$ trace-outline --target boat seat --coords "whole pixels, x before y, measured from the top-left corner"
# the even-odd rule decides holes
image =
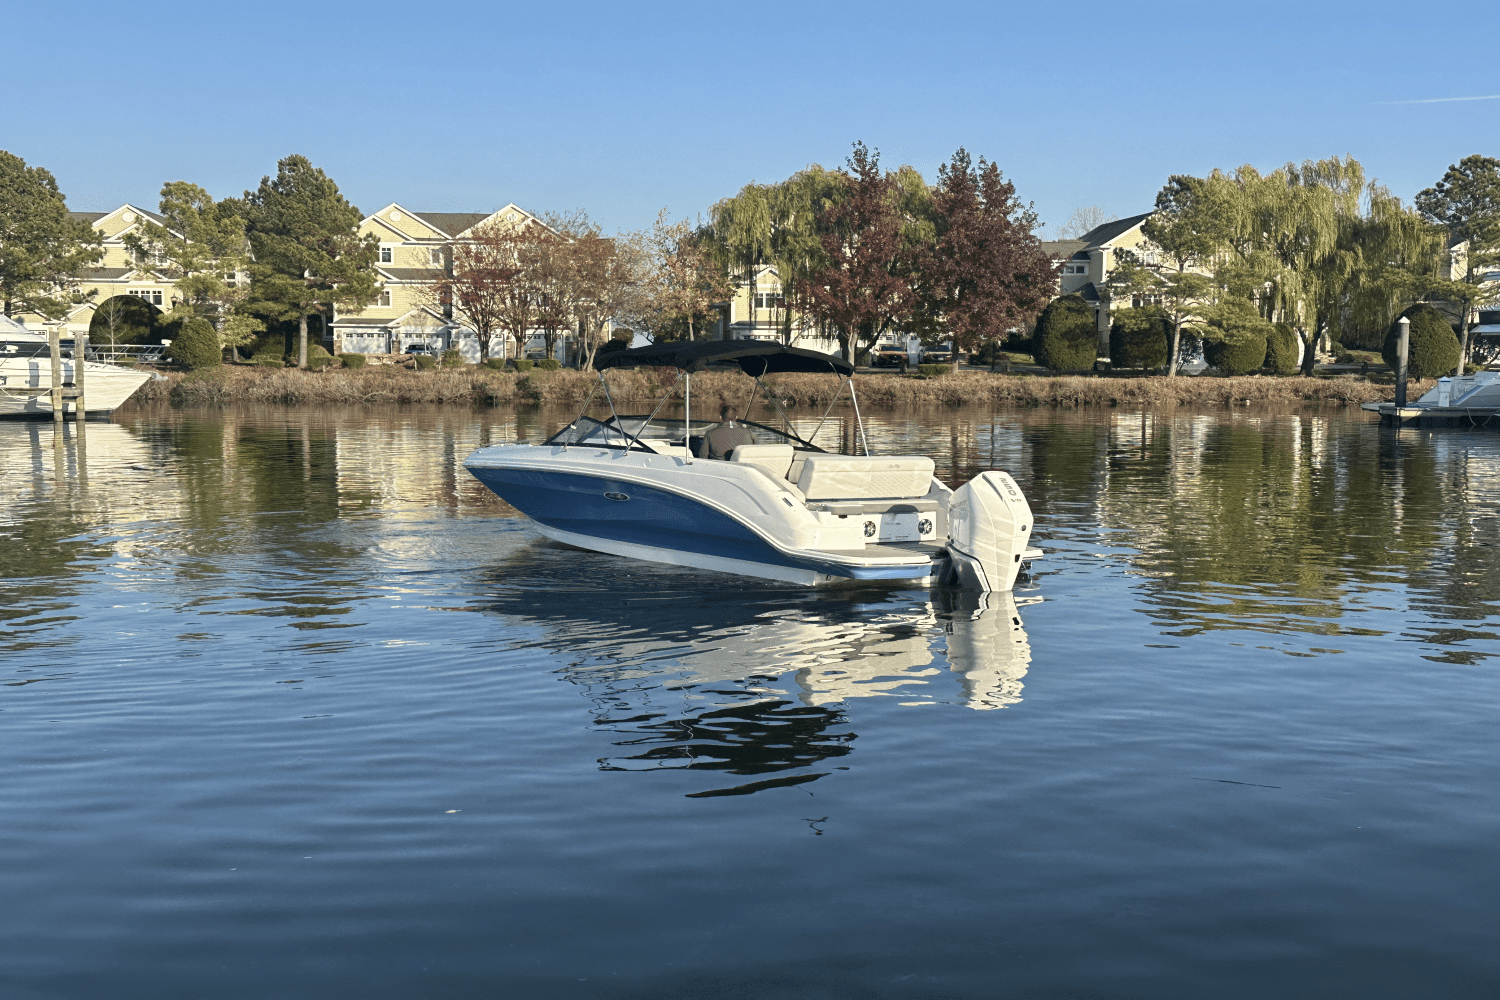
[[[793,447],[789,444],[741,444],[732,449],[729,460],[736,463],[751,464],[764,470],[775,478],[785,480],[793,459]]]
[[[808,500],[913,499],[925,497],[931,488],[934,466],[933,459],[919,456],[865,457],[821,454],[806,457],[796,483]]]

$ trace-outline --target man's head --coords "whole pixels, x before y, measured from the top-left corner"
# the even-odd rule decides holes
[[[738,412],[736,407],[730,404],[725,404],[721,406],[719,413],[722,422],[732,422],[738,418]]]

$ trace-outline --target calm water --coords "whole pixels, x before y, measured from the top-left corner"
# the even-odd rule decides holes
[[[1500,991],[1500,435],[1379,430],[1362,414],[972,412],[875,417],[872,445],[932,455],[953,484],[986,467],[1008,467],[1029,493],[1045,558],[1010,607],[911,590],[854,587],[816,592],[581,553],[548,543],[462,471],[462,458],[481,443],[544,438],[570,411],[136,410],[53,449],[51,425],[0,424],[0,998],[906,997],[1484,996]]]

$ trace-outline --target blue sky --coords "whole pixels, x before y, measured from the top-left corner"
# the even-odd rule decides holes
[[[1417,5],[1364,4],[888,4],[355,4],[308,9],[289,5],[42,4],[15,7],[7,17],[12,54],[0,147],[54,172],[74,209],[107,209],[129,200],[152,208],[164,180],[193,180],[220,198],[254,186],[286,153],[305,153],[367,213],[395,200],[416,211],[479,211],[515,202],[533,211],[585,208],[608,229],[647,226],[661,207],[691,217],[750,181],[777,181],[808,164],[839,165],[857,138],[880,150],[885,166],[910,163],[930,178],[958,145],[996,161],[1046,223],[1059,224],[1076,208],[1093,204],[1119,217],[1147,210],[1168,175],[1348,154],[1406,200],[1470,152],[1500,156],[1500,100],[1435,100],[1500,95],[1500,77],[1479,54],[1494,36],[1500,13],[1483,4],[1432,25]]]

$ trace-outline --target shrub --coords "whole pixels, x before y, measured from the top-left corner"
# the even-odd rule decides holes
[[[1263,362],[1275,375],[1288,376],[1298,373],[1300,360],[1300,341],[1296,333],[1290,325],[1285,323],[1276,323],[1268,334],[1266,354]]]
[[[450,348],[444,351],[441,356],[441,363],[443,367],[462,367],[465,363],[462,355],[459,350]]]
[[[366,355],[355,353],[342,353],[336,356],[345,369],[356,370],[363,368],[367,362]]]
[[[493,370],[502,371],[507,367],[507,363],[506,359],[492,358],[484,360],[484,365],[488,368]]]
[[[317,371],[332,367],[336,359],[320,344],[309,343],[307,354],[309,369]]]
[[[512,363],[516,371],[522,373],[529,372],[533,367],[534,363],[531,359],[517,358]]]
[[[994,363],[1003,363],[1009,359],[1003,352],[1002,346],[998,341],[991,339],[983,342],[978,350],[971,355],[971,363],[978,365],[988,365]]]
[[[1159,307],[1148,306],[1122,309],[1114,313],[1110,334],[1111,367],[1150,369],[1163,366],[1167,362],[1170,344],[1170,324]]]
[[[417,355],[413,357],[418,370],[430,370],[435,368],[437,364],[437,359],[429,355]]]
[[[1229,299],[1218,306],[1206,332],[1204,350],[1206,361],[1227,375],[1242,375],[1259,371],[1265,363],[1267,352],[1267,342],[1273,327],[1259,313],[1253,304],[1244,299]]]
[[[917,368],[920,375],[925,378],[936,378],[952,373],[952,366],[945,363],[937,363],[935,364],[919,364]]]
[[[251,359],[252,363],[259,366],[279,368],[284,368],[286,363],[281,356],[278,354],[273,356],[267,355],[256,355]]]
[[[1407,309],[1403,314],[1410,322],[1408,365],[1408,377],[1419,379],[1438,377],[1452,372],[1459,364],[1459,342],[1445,316],[1438,309],[1426,304],[1418,304]],[[1398,323],[1393,323],[1387,332],[1382,351],[1383,360],[1394,369],[1397,362]]]
[[[218,335],[210,323],[199,317],[191,317],[170,323],[172,343],[166,352],[169,357],[191,370],[198,370],[222,365],[223,354]]]
[[[1048,305],[1039,318],[1033,342],[1036,362],[1052,371],[1091,369],[1097,355],[1097,320],[1093,309],[1081,296],[1069,295],[1058,298]]]
[[[554,358],[546,358],[536,362],[537,369],[547,371],[557,371],[562,367],[561,362]]]

